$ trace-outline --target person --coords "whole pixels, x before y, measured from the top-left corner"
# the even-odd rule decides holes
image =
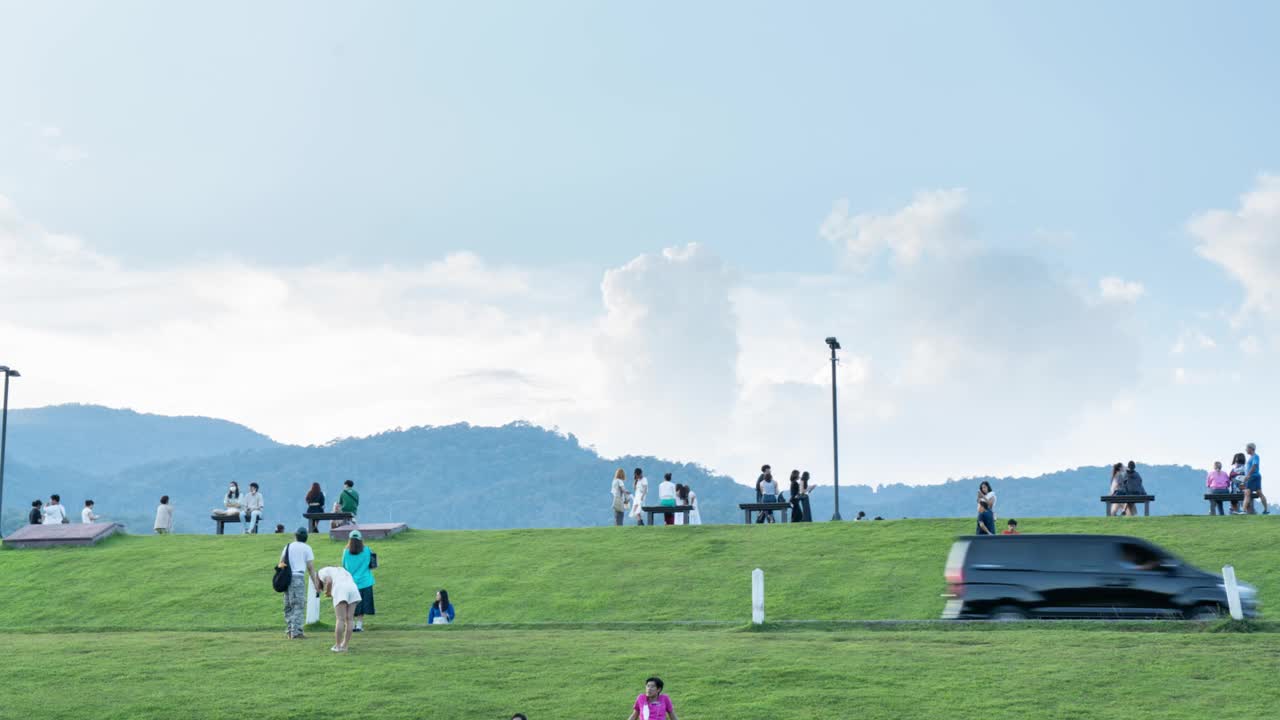
[[[801,491],[800,472],[793,469],[789,481],[789,490],[791,509],[791,523],[803,522],[803,509],[800,498]]]
[[[1111,496],[1122,494],[1122,484],[1124,476],[1124,467],[1122,463],[1115,463],[1112,467],[1109,494]],[[1120,515],[1124,513],[1126,509],[1125,505],[1118,503],[1111,503],[1108,508],[1109,514],[1114,515]]]
[[[877,516],[872,520],[877,521],[882,521],[884,518],[881,516]]]
[[[170,500],[169,495],[163,495],[160,499],[156,512],[153,528],[156,534],[171,534],[173,527],[173,507],[169,504]]]
[[[1236,453],[1233,457],[1233,463],[1232,468],[1228,475],[1232,483],[1233,489],[1242,494],[1247,495],[1245,488],[1245,481],[1246,457],[1244,453]],[[1232,503],[1232,514],[1241,514],[1244,512],[1234,500]]]
[[[523,713],[518,712],[512,715],[511,720],[528,720],[527,716]]]
[[[1132,460],[1128,462],[1127,469],[1124,473],[1120,483],[1120,494],[1125,495],[1145,495],[1147,494],[1143,484],[1143,480],[1136,468],[1136,463]],[[1127,503],[1126,508],[1129,516],[1133,517],[1137,515],[1136,503]]]
[[[678,720],[669,696],[663,693],[664,684],[660,677],[648,677],[645,682],[645,691],[636,698],[629,720]]]
[[[865,521],[867,520],[865,511],[858,511],[854,521]]]
[[[43,519],[42,524],[62,524],[68,522],[66,515],[65,509],[60,503],[60,496],[57,494],[51,494],[49,503],[43,507]]]
[[[306,513],[321,514],[325,512],[325,497],[318,482],[313,482],[310,489],[305,496],[306,506]]]
[[[800,485],[802,513],[802,518],[804,522],[813,522],[810,501],[810,474],[807,470],[801,473],[800,481]]]
[[[283,534],[285,531],[285,526],[282,524],[277,524],[275,530],[275,534]]]
[[[243,500],[243,533],[257,534],[259,524],[264,506],[263,497],[259,491],[259,485],[255,482],[250,482],[249,491]]]
[[[1018,522],[1014,519],[1008,519],[1006,530],[1001,534],[1006,535],[1013,535],[1020,534],[1018,527]]]
[[[687,498],[686,504],[690,505],[690,509],[687,520],[688,524],[697,526],[702,524],[701,519],[697,495],[687,483],[684,488]]]
[[[611,486],[612,508],[614,514],[615,526],[622,526],[629,502],[629,494],[625,486],[625,472],[623,468],[618,468],[615,473]]]
[[[40,499],[37,499],[32,502],[32,508],[29,512],[28,519],[29,524],[34,525],[38,525],[43,523],[43,514],[42,510],[43,504]]]
[[[995,535],[995,530],[994,517],[989,506],[984,499],[979,502],[979,508],[976,534],[981,535]]]
[[[761,486],[767,475],[771,475],[771,466],[767,464],[761,466],[761,473],[758,478],[756,485],[756,503],[762,502],[762,495]]]
[[[994,519],[996,516],[995,508],[996,506],[996,496],[989,482],[984,480],[980,484],[977,498],[980,502],[985,499]]]
[[[1206,475],[1206,486],[1210,494],[1219,495],[1229,494],[1231,490],[1231,480],[1229,475],[1221,469],[1223,464],[1217,460],[1213,464],[1214,469]],[[1223,501],[1216,499],[1212,501],[1215,512],[1220,515],[1224,514]],[[1231,512],[1235,513],[1237,509],[1233,507]]]
[[[82,523],[87,524],[91,524],[96,522],[101,518],[94,513],[94,502],[91,498],[85,501],[85,505],[82,511]]]
[[[632,503],[630,513],[635,518],[637,525],[644,525],[643,512],[642,508],[647,498],[648,484],[647,480],[644,476],[641,468],[635,468],[633,475]]]
[[[234,480],[229,483],[227,494],[224,497],[224,507],[221,509],[215,509],[212,513],[225,516],[240,516],[242,500],[238,485]]]
[[[761,503],[774,503],[778,501],[777,492],[777,486],[773,479],[770,471],[763,475],[761,479],[757,484],[757,489]],[[766,510],[759,513],[757,520],[757,524],[768,522],[772,524],[775,520],[772,510]]]
[[[318,590],[332,599],[335,613],[335,643],[331,651],[339,653],[347,652],[353,628],[354,613],[361,601],[361,595],[351,574],[346,570],[340,567],[329,566],[321,569],[318,573]]]
[[[672,480],[672,473],[664,473],[664,478],[658,487],[659,506],[668,507],[675,507],[677,503],[676,492],[676,485]],[[674,513],[663,513],[664,525],[673,525],[675,520]]]
[[[354,482],[349,479],[344,482],[344,487],[335,503],[334,512],[342,512],[351,513],[352,517],[350,523],[356,523],[356,515],[358,514],[359,496],[358,492],[354,488]],[[331,527],[336,524],[331,523]]]
[[[360,530],[352,530],[349,536],[348,542],[342,553],[342,567],[349,572],[355,582],[361,598],[354,612],[354,632],[362,632],[364,615],[375,615],[374,596],[373,589],[375,582],[371,569],[372,557],[371,551],[363,542]]]
[[[1270,514],[1268,502],[1262,491],[1260,467],[1260,457],[1256,451],[1256,445],[1250,442],[1246,446],[1247,461],[1245,467],[1245,513],[1254,514],[1253,499],[1258,498],[1262,505],[1262,514]]]
[[[441,589],[436,593],[436,597],[430,608],[428,618],[428,625],[443,624],[450,624],[454,621],[455,615],[454,608],[450,602],[448,593],[445,589]]]
[[[308,533],[305,527],[299,527],[295,533],[295,541],[288,543],[282,552],[280,566],[287,566],[291,572],[291,581],[287,590],[284,594],[284,612],[287,636],[291,639],[301,639],[305,637],[303,630],[306,605],[306,593],[305,578],[311,577],[314,587],[319,589],[322,585],[314,567],[314,553],[307,543]]]

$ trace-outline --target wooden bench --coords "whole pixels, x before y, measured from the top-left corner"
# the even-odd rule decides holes
[[[647,523],[653,526],[655,513],[665,515],[683,514],[684,518],[684,524],[688,525],[689,514],[693,506],[688,505],[666,506],[658,505],[656,506],[642,506],[641,510],[647,514]]]
[[[763,502],[759,503],[741,503],[737,506],[744,511],[744,522],[751,525],[751,516],[753,512],[770,511],[780,511],[783,523],[788,522],[788,516],[791,505],[787,502],[782,502],[766,503]]]
[[[1142,503],[1144,516],[1149,516],[1149,504],[1157,498],[1153,495],[1109,495],[1107,496],[1101,496],[1100,500],[1105,504],[1105,516],[1112,517],[1112,504],[1118,504],[1124,505]]]
[[[1237,503],[1245,501],[1245,493],[1233,492],[1231,493],[1205,493],[1203,496],[1205,500],[1209,501],[1209,509],[1211,515],[1217,515],[1219,504],[1223,502],[1235,502]]]
[[[211,519],[215,521],[216,525],[216,535],[224,535],[224,526],[228,523],[243,523],[242,516],[238,513],[235,515],[224,515],[215,513],[211,515]]]
[[[353,514],[346,512],[326,512],[322,513],[304,513],[303,518],[309,521],[309,533],[318,533],[318,522],[323,520],[334,521],[343,521],[338,524],[345,524],[353,519]]]

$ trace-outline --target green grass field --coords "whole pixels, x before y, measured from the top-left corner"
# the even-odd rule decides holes
[[[370,544],[379,555],[376,616],[345,657],[329,654],[330,625],[311,628],[308,641],[285,641],[280,596],[269,589],[270,570],[284,542],[280,536],[119,537],[96,548],[0,552],[5,591],[0,606],[0,654],[9,664],[0,717],[299,717],[319,712],[391,718],[507,718],[518,709],[540,718],[625,718],[645,675],[663,675],[681,718],[807,718],[849,714],[870,717],[984,717],[1014,713],[1036,718],[1251,718],[1271,715],[1276,700],[1255,672],[1280,665],[1280,627],[1269,620],[1240,626],[1191,624],[871,625],[856,621],[935,619],[941,611],[942,565],[953,537],[969,530],[972,522],[936,520],[756,527],[726,526],[478,532],[413,532]],[[1265,616],[1280,587],[1274,549],[1280,527],[1272,518],[1186,518],[1025,520],[1029,532],[1120,532],[1149,538],[1207,570],[1232,562],[1241,578],[1258,586]],[[749,573],[754,566],[765,569],[769,626],[749,629]],[[426,607],[437,587],[448,588],[460,613],[452,628],[425,628]],[[312,536],[320,564],[336,564],[342,545]],[[325,604],[321,622],[332,624],[332,610]]]

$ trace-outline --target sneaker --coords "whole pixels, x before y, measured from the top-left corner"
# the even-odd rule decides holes
[[[341,652],[341,649],[335,645],[331,647],[331,651],[337,653],[337,652]]]
[[[293,635],[292,634],[292,639],[306,639],[305,633],[299,632]]]
[[[358,633],[363,631],[362,627],[357,626],[353,629],[353,633]]]

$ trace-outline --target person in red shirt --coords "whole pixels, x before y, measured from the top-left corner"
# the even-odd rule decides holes
[[[1009,535],[1020,534],[1017,528],[1019,523],[1014,519],[1007,520],[1008,521],[1006,530],[1001,534],[1005,535]]]

